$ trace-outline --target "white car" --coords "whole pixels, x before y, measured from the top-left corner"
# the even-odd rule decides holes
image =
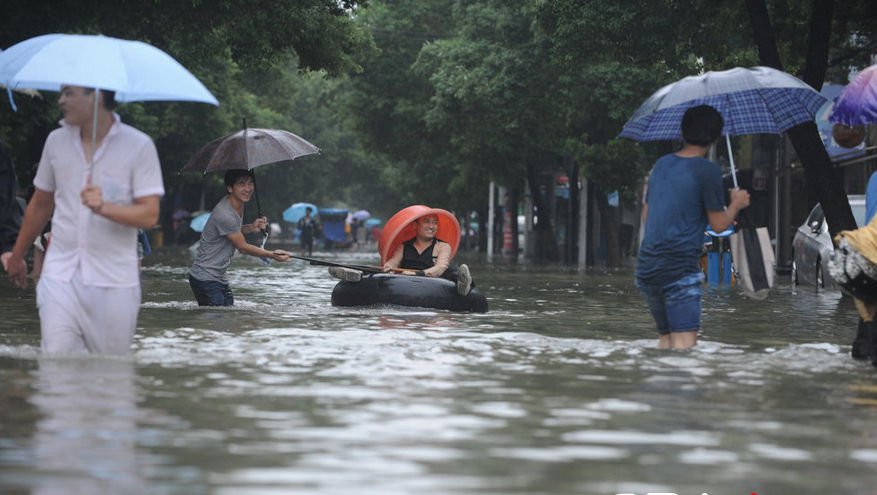
[[[826,264],[834,248],[833,242],[830,236],[821,205],[817,204],[811,211],[804,223],[798,227],[793,240],[793,255],[792,276],[795,283],[811,285],[821,288],[828,286],[832,287],[836,285],[827,272]],[[865,195],[848,195],[849,202],[858,227],[864,226],[865,210]]]

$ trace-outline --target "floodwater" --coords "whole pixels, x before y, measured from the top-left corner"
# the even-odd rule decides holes
[[[229,272],[238,305],[231,309],[200,309],[191,301],[183,252],[149,255],[143,271],[143,303],[132,355],[124,358],[95,357],[73,358],[41,357],[33,290],[21,291],[0,280],[0,493],[9,494],[479,494],[603,494],[662,492],[682,495],[877,494],[877,369],[848,357],[857,319],[851,300],[836,293],[799,289],[794,295],[784,279],[765,301],[748,300],[737,288],[713,288],[704,295],[704,329],[699,346],[691,351],[658,351],[651,318],[632,282],[632,271],[575,273],[552,267],[471,260],[476,283],[489,299],[489,314],[465,314],[406,308],[337,309],[329,304],[333,281],[324,269],[298,261],[264,267],[247,258],[237,259]],[[314,256],[368,264],[378,261],[365,255],[320,253]]]

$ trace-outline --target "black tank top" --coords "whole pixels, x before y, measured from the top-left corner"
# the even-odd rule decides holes
[[[415,237],[403,243],[403,255],[400,263],[400,267],[405,269],[420,270],[424,270],[434,266],[437,256],[433,254],[435,246],[437,242],[444,242],[437,238],[434,238],[431,244],[422,253],[418,253],[414,245]]]

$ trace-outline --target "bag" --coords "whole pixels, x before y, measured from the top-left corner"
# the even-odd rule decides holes
[[[746,292],[759,297],[766,297],[769,289],[773,287],[775,278],[775,259],[768,231],[766,227],[745,228],[730,236],[730,241],[733,263],[739,280]]]
[[[837,247],[829,259],[827,266],[830,275],[838,284],[842,290],[860,300],[871,303],[877,302],[877,266],[860,253],[849,241],[846,237],[841,236]]]

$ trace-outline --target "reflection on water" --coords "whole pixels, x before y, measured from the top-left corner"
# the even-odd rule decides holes
[[[35,390],[29,401],[38,408],[41,417],[36,423],[36,431],[33,437],[33,467],[36,473],[47,473],[45,477],[39,476],[39,481],[32,493],[42,495],[113,493],[139,493],[145,491],[145,483],[141,476],[135,452],[137,429],[135,421],[137,417],[133,362],[125,360],[101,358],[93,359],[74,359],[40,358],[33,386]]]
[[[182,258],[156,258],[144,271],[144,304],[131,359],[50,360],[39,358],[36,315],[5,282],[0,282],[0,307],[16,325],[0,335],[0,491],[22,490],[26,493],[150,493],[283,494],[638,493],[872,494],[877,477],[877,371],[847,357],[856,321],[851,302],[839,295],[778,287],[766,301],[752,301],[734,289],[707,289],[704,298],[704,330],[701,345],[689,352],[656,350],[653,324],[628,272],[575,274],[542,267],[473,265],[480,289],[490,298],[490,314],[463,314],[408,308],[332,308],[328,301],[334,282],[322,268],[299,263],[263,267],[237,259],[230,274],[237,306],[229,309],[198,308],[191,300]],[[357,262],[374,263],[372,258],[338,255]]]

